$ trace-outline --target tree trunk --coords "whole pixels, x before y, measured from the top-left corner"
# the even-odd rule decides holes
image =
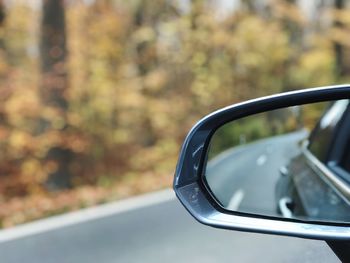
[[[4,102],[8,96],[9,92],[9,88],[8,90],[3,84],[5,79],[7,78],[8,74],[7,68],[3,70],[0,70],[0,99],[1,97],[0,104],[1,102],[0,109],[0,125],[6,125],[6,119],[5,115],[6,115],[4,108]],[[6,14],[4,1],[0,0],[0,58],[7,66],[7,59],[5,50],[4,29],[4,25]]]
[[[5,8],[4,1],[2,0],[0,0],[0,27],[2,27],[5,19]]]
[[[4,0],[0,0],[0,29],[1,31],[4,26],[5,19],[5,15],[6,16]],[[3,32],[0,32],[0,49],[4,49],[5,47],[4,43]]]
[[[349,71],[350,70],[346,62],[346,57],[345,50],[344,46],[340,43],[338,42],[334,42],[333,46],[335,55],[335,73],[337,78],[340,78],[346,75]],[[335,0],[334,5],[336,10],[342,10],[344,7],[344,1],[342,0]],[[333,25],[337,28],[342,28],[343,26],[342,22],[336,21]]]
[[[68,83],[66,63],[67,53],[66,44],[65,13],[64,0],[44,0],[42,10],[40,51],[42,80],[40,89],[42,101],[45,106],[53,108],[65,122],[66,118],[66,111],[68,106],[65,94],[68,87]],[[60,145],[54,146],[49,150],[45,159],[46,163],[54,164],[55,169],[48,176],[47,183],[47,187],[51,190],[66,188],[70,186],[70,179],[69,164],[72,157],[72,152]],[[42,121],[40,129],[43,133],[52,127],[50,121]],[[59,129],[62,134],[66,128],[65,124]]]
[[[156,48],[156,41],[157,36],[153,37],[155,38],[139,41],[136,45],[136,60],[139,76],[143,78],[145,77],[156,68],[158,63],[157,59]],[[156,29],[158,21],[162,12],[161,7],[162,1],[158,1],[157,9],[155,9],[154,2],[149,1],[141,1],[137,7],[135,11],[134,20],[134,24],[137,30],[143,27],[152,27],[156,35]],[[140,143],[144,146],[151,146],[155,144],[157,139],[155,133],[150,117],[147,113],[149,105],[146,99],[143,119],[140,125],[143,129],[148,131],[143,133],[143,135],[139,137]],[[143,97],[148,99],[153,96],[145,89],[143,89]]]

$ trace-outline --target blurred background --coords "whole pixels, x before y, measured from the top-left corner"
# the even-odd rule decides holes
[[[285,91],[347,82],[350,78],[350,10],[346,0],[219,0],[155,0],[151,1],[131,0],[0,0],[0,227],[8,227],[32,220],[171,186],[178,153],[185,135],[198,119],[218,108],[248,99]]]

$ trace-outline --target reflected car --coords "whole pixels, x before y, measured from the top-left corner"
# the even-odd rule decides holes
[[[308,139],[300,143],[301,150],[299,154],[294,158],[284,167],[280,169],[281,175],[276,187],[277,212],[287,218],[301,218],[310,219],[318,221],[327,221],[331,220],[339,222],[350,222],[350,205],[347,198],[349,197],[350,171],[350,111],[349,100],[340,100],[333,103],[323,115],[311,133]]]

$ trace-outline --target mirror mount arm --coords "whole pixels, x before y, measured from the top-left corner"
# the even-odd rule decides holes
[[[342,263],[343,262],[350,262],[350,241],[329,241],[331,240],[327,241],[326,242]]]

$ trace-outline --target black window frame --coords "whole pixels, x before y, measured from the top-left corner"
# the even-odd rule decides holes
[[[346,152],[350,150],[350,149],[346,149],[350,142],[350,103],[342,117],[338,126],[335,131],[335,133],[333,136],[332,142],[329,148],[329,152],[328,157],[326,161],[326,166],[334,173],[350,185],[350,171],[348,171],[343,167],[342,167],[341,163]]]
[[[328,142],[326,143],[324,152],[322,152],[320,157],[320,153],[315,152],[312,148],[314,143],[319,143],[318,138],[318,133],[321,132],[319,129],[320,126],[322,121],[333,106],[336,101],[333,101],[333,103],[330,103],[328,107],[325,110],[315,126],[311,132],[307,141],[308,141],[307,148],[310,153],[322,163],[327,166],[327,164],[331,155],[332,151],[332,145],[334,145],[334,141],[336,140],[336,135],[341,124],[343,117],[343,115],[337,124],[333,129],[331,133],[331,135]],[[346,107],[350,107],[350,99],[349,101],[349,105]],[[345,112],[347,111],[346,109]]]

